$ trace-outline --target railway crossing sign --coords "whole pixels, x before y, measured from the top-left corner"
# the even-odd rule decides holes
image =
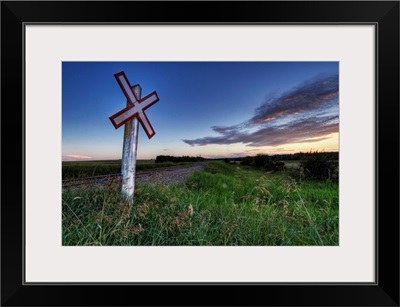
[[[129,103],[127,107],[110,117],[110,119],[116,129],[123,125],[127,122],[136,116],[144,129],[149,139],[153,137],[155,133],[153,128],[144,111],[148,108],[154,104],[159,101],[159,97],[155,91],[151,93],[142,99],[138,99],[124,72],[121,72],[114,75],[117,80]]]
[[[139,123],[140,122],[149,139],[153,137],[155,133],[153,128],[144,111],[155,103],[159,101],[159,97],[155,91],[151,93],[143,98],[141,98],[141,89],[140,85],[131,86],[124,72],[123,71],[114,75],[125,96],[127,99],[126,108],[109,117],[116,130],[123,125],[125,125],[122,160],[121,168],[122,178],[121,196],[132,204],[133,204],[133,199],[135,182],[136,164]]]

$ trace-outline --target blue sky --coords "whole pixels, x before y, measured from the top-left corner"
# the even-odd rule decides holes
[[[62,157],[64,161],[79,160],[122,159],[123,127],[116,130],[108,118],[126,107],[126,99],[113,74],[124,71],[131,85],[140,84],[143,97],[155,90],[161,100],[145,111],[156,133],[154,137],[149,140],[143,128],[139,127],[138,159],[155,159],[157,155],[192,156],[202,156],[208,158],[254,155],[259,153],[272,154],[315,150],[338,151],[339,109],[338,76],[339,62],[62,62]]]

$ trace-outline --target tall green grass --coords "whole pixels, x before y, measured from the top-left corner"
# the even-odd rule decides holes
[[[166,246],[189,245],[216,246],[232,245],[245,246],[307,245],[338,245],[338,185],[333,183],[298,182],[284,174],[265,173],[221,162],[210,162],[204,171],[196,171],[184,184],[167,186],[137,185],[133,207],[119,197],[119,186],[97,187],[71,189],[63,192],[62,208],[63,228],[63,245],[153,245]]]

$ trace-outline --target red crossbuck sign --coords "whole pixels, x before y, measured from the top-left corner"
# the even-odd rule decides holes
[[[152,138],[155,134],[154,130],[146,115],[144,111],[148,108],[154,104],[159,101],[159,97],[155,91],[141,99],[138,99],[129,82],[124,72],[120,72],[114,75],[117,81],[125,95],[130,105],[119,112],[110,117],[112,123],[116,129],[123,125],[130,120],[137,117],[142,126],[147,134],[148,138]]]

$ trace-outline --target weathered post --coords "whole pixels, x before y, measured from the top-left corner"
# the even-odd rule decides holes
[[[135,184],[136,163],[137,155],[138,136],[139,124],[138,118],[136,116],[125,124],[124,132],[123,151],[122,156],[121,171],[122,179],[121,196],[132,204],[133,204],[133,200]],[[140,85],[136,85],[132,87],[132,88],[136,95],[137,99],[141,100],[141,89]],[[127,100],[127,108],[130,105],[129,100]]]
[[[150,140],[155,134],[155,132],[144,111],[155,103],[159,101],[158,95],[155,91],[141,99],[141,88],[139,85],[131,86],[124,72],[121,72],[114,75],[123,92],[127,99],[127,107],[110,117],[110,119],[116,130],[117,129],[125,124],[123,147],[122,161],[121,165],[122,181],[121,196],[132,204],[133,204],[134,189],[135,183],[136,162],[138,141],[138,134],[139,122],[140,122]]]

